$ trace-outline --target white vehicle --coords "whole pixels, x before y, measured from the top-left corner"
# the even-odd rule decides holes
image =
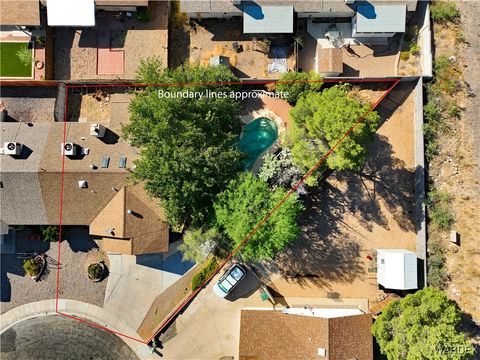
[[[236,264],[224,273],[215,285],[213,286],[213,290],[218,296],[223,298],[227,296],[232,290],[246,275],[246,271],[240,264]]]

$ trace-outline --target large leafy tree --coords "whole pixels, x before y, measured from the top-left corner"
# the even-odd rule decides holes
[[[461,320],[460,313],[456,304],[450,301],[442,291],[431,288],[426,288],[397,301],[393,302],[385,308],[373,325],[372,331],[380,347],[382,353],[392,360],[412,359],[451,360],[460,360],[469,359],[473,352],[473,347],[463,334],[456,329]]]
[[[282,74],[279,80],[276,84],[275,88],[277,92],[283,92],[289,94],[287,101],[292,104],[296,103],[300,96],[307,92],[311,90],[319,90],[322,85],[322,77],[318,74],[313,72],[309,73],[297,72],[287,72]]]
[[[146,189],[151,195],[160,198],[170,224],[174,225],[183,224],[200,225],[211,220],[213,212],[212,206],[213,200],[218,193],[224,190],[229,181],[237,176],[242,167],[242,154],[234,145],[238,138],[241,130],[238,102],[229,97],[213,97],[191,98],[177,95],[182,93],[230,92],[233,88],[227,85],[216,85],[219,83],[237,81],[234,75],[225,66],[211,67],[183,67],[161,70],[159,61],[154,58],[143,61],[138,71],[138,82],[150,84],[175,84],[170,86],[148,87],[136,93],[129,107],[131,114],[131,122],[123,127],[124,136],[135,146],[141,148],[141,158],[136,161],[135,178],[144,181]]]
[[[214,205],[218,224],[233,241],[234,245],[238,245],[255,227],[286,195],[286,191],[280,188],[271,193],[267,184],[250,173],[245,173],[237,180],[231,181],[226,190],[220,194]],[[279,251],[283,249],[297,238],[299,230],[296,220],[303,207],[299,202],[298,197],[294,194],[288,198],[264,224],[257,230],[242,249],[243,259],[256,261],[272,257]]]
[[[291,109],[290,114],[291,121],[287,139],[291,148],[292,154],[296,163],[306,170],[315,165],[321,157],[325,155],[331,147],[335,145],[344,135],[369,109],[369,105],[352,98],[348,95],[348,85],[337,85],[319,92],[308,92],[298,100],[297,104]],[[367,154],[366,144],[372,141],[379,124],[379,116],[376,112],[372,111],[363,119],[326,160],[326,166],[331,169],[341,170],[346,169],[359,170],[365,162]]]

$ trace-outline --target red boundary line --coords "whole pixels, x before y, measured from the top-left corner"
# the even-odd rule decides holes
[[[81,88],[146,87],[151,86],[155,87],[178,86],[241,85],[262,85],[274,83],[280,84],[295,83],[316,83],[320,82],[325,83],[393,83],[385,92],[347,131],[313,167],[309,169],[305,175],[294,185],[281,201],[276,204],[274,208],[267,213],[264,217],[245,237],[240,243],[226,258],[217,268],[213,274],[208,278],[180,304],[154,332],[154,334],[146,341],[121,333],[104,326],[59,311],[58,307],[59,299],[61,255],[61,245],[60,240],[58,243],[56,287],[55,309],[57,314],[73,319],[92,326],[147,345],[168,325],[203,288],[247,242],[258,230],[283,204],[310,175],[324,162],[355,128],[358,124],[362,122],[368,114],[374,110],[378,105],[395,87],[401,80],[397,78],[390,79],[337,79],[294,81],[249,81],[227,82],[168,83],[156,84],[112,84],[66,85],[65,88],[64,125],[63,142],[66,143],[67,130],[68,92],[70,88],[74,89]],[[62,232],[65,157],[62,156],[60,196],[59,224],[59,241]]]

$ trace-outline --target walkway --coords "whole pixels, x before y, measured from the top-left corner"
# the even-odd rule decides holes
[[[187,262],[182,262],[181,255],[177,248],[180,242],[176,242],[170,245],[170,251],[165,254],[160,253],[154,254],[137,256],[119,255],[109,255],[110,269],[104,303],[104,308],[125,321],[131,329],[138,329],[155,298],[171,285],[181,278],[194,264]]]

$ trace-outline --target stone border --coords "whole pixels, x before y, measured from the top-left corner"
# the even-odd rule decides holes
[[[64,299],[58,299],[58,311],[64,314],[70,315],[82,318],[117,332],[123,333],[134,338],[139,338],[135,331],[128,327],[125,321],[114,317],[111,313],[104,309],[94,305],[74,300]],[[1,334],[15,325],[21,322],[31,319],[46,316],[63,316],[56,312],[56,301],[53,299],[23,304],[1,315],[0,334]],[[119,336],[135,353],[140,360],[150,360],[160,358],[155,354],[150,354],[150,347],[137,341],[125,337]]]

